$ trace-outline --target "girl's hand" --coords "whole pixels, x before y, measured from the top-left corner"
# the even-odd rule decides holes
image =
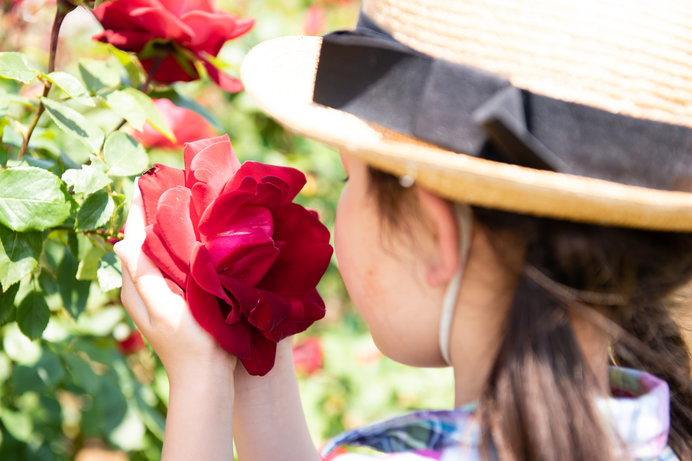
[[[220,348],[215,340],[194,319],[185,300],[170,289],[160,271],[142,251],[141,247],[145,237],[145,223],[141,195],[136,182],[132,202],[125,229],[125,238],[114,246],[114,250],[122,261],[123,271],[122,303],[133,321],[149,342],[160,358],[171,380],[178,376],[193,373],[208,364],[210,368],[228,367],[231,372],[235,369],[237,359]]]

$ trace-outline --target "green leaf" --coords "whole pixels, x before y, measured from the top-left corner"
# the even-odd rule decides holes
[[[138,174],[145,170],[149,165],[149,161],[146,152],[141,145],[130,136],[120,131],[116,131],[109,136],[105,143],[103,152],[108,170],[108,174],[116,176],[130,176]]]
[[[68,371],[71,374],[76,385],[81,387],[90,394],[93,394],[98,389],[100,382],[99,383],[100,378],[96,375],[91,366],[87,361],[78,356],[70,354],[65,354],[64,358],[67,364]]]
[[[39,98],[46,109],[46,111],[60,129],[74,136],[89,148],[93,152],[98,152],[103,141],[104,136],[101,129],[89,122],[83,115],[66,105],[62,103],[43,97]]]
[[[146,116],[146,121],[149,122],[152,127],[173,142],[177,141],[176,140],[175,136],[156,108],[151,98],[145,94],[133,88],[128,88],[122,91],[135,97],[140,105],[144,109]]]
[[[27,392],[40,392],[44,393],[55,388],[63,379],[66,373],[59,357],[48,348],[43,348],[39,361],[31,366],[20,365],[16,366],[12,376],[12,383],[13,389],[16,394],[21,395]]]
[[[120,84],[120,72],[117,67],[106,61],[91,59],[79,60],[78,67],[81,76],[86,86],[93,95],[103,89],[115,87]]]
[[[128,85],[135,88],[140,86],[141,80],[141,71],[135,56],[119,49],[112,45],[108,44],[109,51],[119,62],[125,69],[130,81]]]
[[[110,184],[112,181],[106,174],[106,166],[101,160],[92,155],[92,162],[88,165],[82,165],[80,169],[70,169],[65,171],[62,176],[64,182],[73,188],[74,192],[79,194],[90,195]]]
[[[114,202],[106,190],[91,194],[84,202],[78,212],[77,216],[76,229],[80,231],[95,229],[104,226],[109,220],[115,208]]]
[[[5,292],[14,284],[30,273],[37,267],[42,248],[42,236],[40,232],[15,232],[0,225],[0,284]]]
[[[10,228],[17,231],[36,230],[42,230],[62,223],[71,213],[71,207],[63,188],[63,184],[57,176],[43,169],[31,167],[16,167],[0,171],[0,222]]]
[[[11,323],[5,327],[3,342],[3,349],[12,360],[18,363],[30,365],[34,365],[41,355],[41,348],[37,343],[32,341],[23,334],[19,329],[16,323]]]
[[[6,116],[9,109],[9,98],[7,93],[1,89],[0,90],[0,119],[4,118]]]
[[[129,451],[142,448],[143,440],[146,430],[144,425],[132,406],[128,405],[127,411],[120,424],[109,432],[109,440],[122,449]]]
[[[18,147],[22,146],[23,138],[21,132],[15,124],[11,123],[9,118],[5,118],[4,120],[7,121],[7,125],[4,126],[2,137],[2,143],[13,146]]]
[[[128,92],[116,90],[103,96],[103,99],[106,105],[124,119],[135,129],[139,131],[142,130],[147,117],[145,110],[141,106],[136,98]]]
[[[72,98],[81,98],[88,97],[89,95],[86,89],[80,80],[67,72],[56,71],[45,75],[45,78],[61,89],[66,94]]]
[[[12,411],[6,408],[2,408],[2,412],[0,414],[0,418],[6,430],[16,439],[22,442],[28,442],[33,434],[33,424],[30,415],[25,413]]]
[[[122,287],[122,271],[120,259],[112,252],[105,254],[99,261],[97,273],[100,287],[105,292]]]
[[[102,246],[92,246],[83,258],[80,259],[78,269],[76,275],[77,280],[97,280],[98,278],[97,271],[99,266],[100,258],[107,252]]]
[[[50,314],[49,308],[45,300],[43,292],[33,291],[28,293],[19,305],[17,309],[17,322],[20,329],[28,338],[33,339],[39,338],[47,326]]]
[[[7,318],[14,306],[14,300],[19,288],[19,284],[14,284],[4,291],[0,296],[0,323],[4,321]]]
[[[23,83],[28,83],[38,76],[39,72],[29,66],[26,57],[22,53],[16,52],[0,52],[0,77],[2,77],[19,81]]]
[[[125,206],[126,202],[126,197],[122,194],[114,193],[112,196],[116,206],[113,216],[111,230],[116,231],[120,231],[123,227],[125,223],[127,217],[126,212],[127,211]]]
[[[65,375],[65,369],[61,362],[60,357],[48,348],[44,348],[41,357],[35,366],[38,374],[41,380],[48,389],[53,389],[61,382]]]
[[[85,309],[88,299],[91,282],[77,280],[76,277],[79,263],[68,249],[65,249],[64,254],[57,268],[57,279],[61,298],[63,302],[63,305],[73,318],[77,319]]]

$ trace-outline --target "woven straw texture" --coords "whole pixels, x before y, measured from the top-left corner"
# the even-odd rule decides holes
[[[515,86],[558,99],[590,105],[616,113],[692,127],[692,1],[685,0],[364,0],[363,9],[378,25],[392,34],[399,41],[427,54],[484,69],[508,78]]]
[[[475,205],[557,218],[620,226],[692,232],[692,193],[670,192],[623,185],[595,179],[555,173],[488,161],[464,155],[459,155],[383,129],[347,113],[314,104],[311,99],[321,39],[314,37],[284,37],[259,44],[247,55],[240,72],[247,91],[265,111],[290,129],[335,146],[383,170],[399,176],[408,175],[418,184],[446,198]]]

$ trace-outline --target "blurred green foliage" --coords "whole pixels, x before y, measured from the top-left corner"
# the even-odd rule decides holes
[[[115,459],[150,460],[160,459],[168,391],[167,377],[160,363],[148,348],[138,348],[132,325],[119,301],[119,264],[111,248],[125,217],[134,177],[155,162],[181,167],[182,149],[143,149],[129,134],[147,120],[162,131],[168,130],[148,97],[165,98],[203,114],[220,133],[228,133],[239,158],[296,167],[306,173],[309,180],[298,201],[315,210],[331,229],[344,174],[334,149],[290,133],[260,111],[246,93],[228,94],[206,80],[151,88],[148,96],[134,89],[144,78],[135,57],[90,39],[101,27],[83,6],[68,15],[61,31],[56,72],[47,73],[49,31],[56,5],[48,0],[27,0],[0,4],[0,155],[0,459],[20,460]],[[319,287],[327,305],[327,316],[297,339],[317,338],[325,357],[318,369],[300,373],[300,387],[308,423],[317,445],[346,429],[416,408],[451,406],[454,397],[450,371],[409,369],[380,356],[364,325],[349,302],[334,260]],[[247,35],[226,44],[218,58],[236,76],[243,57],[254,44],[277,36],[329,30],[354,24],[359,4],[348,0],[218,0],[218,6],[240,16],[256,18],[255,28]],[[47,111],[39,118],[25,157],[18,158],[23,138],[36,112],[43,81],[54,83],[50,93],[41,99]],[[44,196],[40,209],[27,201]]]

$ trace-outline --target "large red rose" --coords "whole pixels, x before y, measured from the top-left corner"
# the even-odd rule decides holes
[[[148,123],[145,124],[142,131],[133,132],[133,137],[143,145],[148,148],[168,148],[181,147],[185,143],[215,136],[217,133],[207,119],[195,111],[185,108],[177,106],[167,99],[154,99],[154,105],[168,126],[174,133],[176,140],[175,144],[156,130]]]
[[[134,52],[138,54],[145,69],[149,72],[153,72],[153,80],[164,83],[194,80],[200,78],[195,66],[195,61],[201,61],[212,79],[223,89],[230,92],[236,92],[242,90],[242,84],[237,80],[220,71],[208,57],[216,57],[225,42],[244,34],[251,29],[254,19],[242,19],[214,7],[212,0],[115,0],[100,5],[93,12],[105,30],[93,37],[98,40],[109,43],[123,50]],[[153,70],[154,62],[157,67]]]
[[[157,164],[140,178],[139,185],[142,195],[147,227],[143,250],[162,271],[172,287],[184,295],[196,320],[227,351],[237,356],[250,374],[264,375],[273,367],[277,341],[304,330],[324,314],[324,304],[315,287],[327,268],[332,253],[328,230],[318,221],[316,213],[291,202],[305,183],[305,176],[296,169],[249,162],[240,165],[233,152],[227,135],[186,144],[184,152],[185,170]]]

